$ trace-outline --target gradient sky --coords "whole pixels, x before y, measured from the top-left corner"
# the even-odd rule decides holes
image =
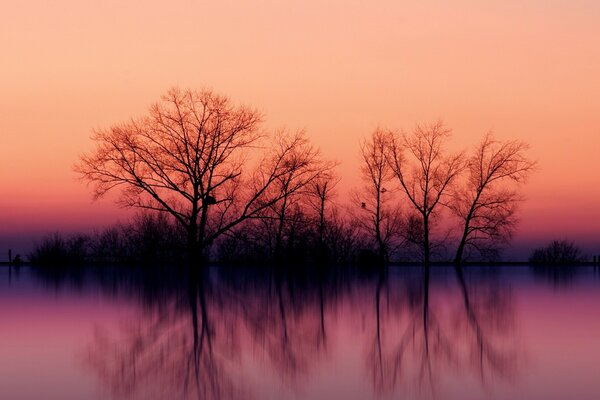
[[[600,152],[600,5],[595,0],[400,1],[235,1],[80,0],[24,1],[3,3],[0,14],[0,261],[5,247],[16,246],[44,232],[59,230],[88,230],[124,217],[109,199],[92,204],[90,190],[77,180],[71,168],[80,153],[91,149],[90,131],[140,115],[170,87],[210,88],[265,112],[268,127],[304,128],[327,157],[339,160],[343,194],[358,181],[358,141],[378,126],[410,130],[416,123],[442,118],[454,131],[454,146],[471,147],[490,128],[500,138],[519,138],[531,143],[531,155],[540,165],[524,191],[528,200],[523,206],[518,242],[542,242],[552,238],[569,238],[584,244],[588,252],[600,252],[600,173],[597,166]]]

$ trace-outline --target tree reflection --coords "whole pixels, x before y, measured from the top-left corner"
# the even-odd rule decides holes
[[[397,294],[390,296],[389,282],[384,276],[380,277],[375,290],[375,339],[367,358],[367,366],[372,378],[375,392],[380,395],[396,392],[400,387],[416,396],[430,397],[439,392],[444,380],[457,373],[477,376],[483,386],[487,387],[489,380],[493,378],[511,378],[516,370],[518,354],[516,347],[514,331],[514,311],[509,288],[501,286],[494,281],[480,281],[470,287],[461,268],[456,268],[455,272],[459,286],[459,296],[452,296],[448,287],[442,287],[443,296],[435,296],[430,292],[431,268],[424,268],[420,280],[406,280],[404,287],[393,289]],[[384,290],[388,299],[387,312],[382,312],[381,301]]]
[[[267,277],[267,283],[264,287],[259,282],[250,290],[243,292],[243,297],[239,299],[240,312],[238,314],[241,322],[246,329],[250,346],[256,356],[261,359],[262,363],[277,374],[279,378],[289,384],[294,384],[302,376],[307,374],[324,349],[325,334],[324,311],[324,298],[319,290],[318,281],[314,287],[300,285],[293,279],[286,279],[279,270]]]
[[[462,268],[456,267],[456,273],[462,294],[465,314],[468,328],[464,329],[471,335],[469,357],[472,370],[478,370],[481,381],[485,384],[492,377],[511,378],[514,374],[517,366],[518,354],[513,340],[514,324],[514,312],[510,288],[502,287],[493,281],[486,286],[479,284],[477,288],[468,286]]]
[[[436,363],[452,359],[452,346],[445,335],[437,316],[430,306],[430,295],[429,290],[430,268],[423,270],[421,281],[408,279],[400,290],[404,295],[388,296],[388,312],[382,314],[380,310],[381,289],[384,287],[380,279],[377,286],[376,295],[377,310],[376,315],[377,337],[375,349],[370,354],[367,362],[372,372],[375,391],[380,394],[392,392],[400,383],[406,389],[423,394],[433,392],[436,372]],[[377,363],[372,362],[376,354]],[[389,291],[387,284],[385,289]]]
[[[529,267],[532,272],[534,277],[548,282],[552,284],[554,288],[568,287],[570,285],[574,283],[577,277],[582,271],[581,267],[570,265],[554,265],[534,264]]]
[[[115,397],[131,399],[189,398],[206,399],[247,398],[243,387],[236,378],[235,360],[239,357],[239,347],[234,344],[235,335],[215,335],[216,330],[223,331],[223,327],[213,323],[208,307],[203,279],[192,276],[190,280],[186,307],[184,299],[175,297],[163,306],[149,309],[136,320],[124,323],[117,338],[111,338],[108,332],[97,331],[89,351],[88,364],[99,376],[103,384]],[[220,320],[219,325],[226,325],[230,321]]]
[[[145,312],[138,314],[136,320],[126,322],[116,334],[98,330],[89,348],[87,364],[100,378],[102,385],[116,398],[152,398],[243,399],[253,397],[252,389],[245,381],[242,364],[249,363],[276,376],[278,381],[293,386],[309,373],[310,369],[326,351],[326,329],[325,316],[329,294],[323,275],[302,283],[302,277],[286,277],[280,272],[259,276],[221,277],[206,271],[191,274],[186,292],[177,287],[166,299],[145,301]]]
[[[357,351],[365,358],[365,364],[352,365],[368,377],[375,396],[392,396],[403,393],[413,398],[428,397],[443,393],[457,382],[479,381],[478,386],[487,390],[495,379],[512,379],[515,375],[519,356],[516,345],[515,312],[510,287],[495,277],[474,275],[461,270],[431,269],[381,269],[369,271],[351,269],[289,270],[250,270],[217,268],[183,272],[175,276],[154,271],[120,270],[113,274],[91,270],[77,271],[74,280],[66,270],[55,276],[48,273],[38,275],[54,289],[65,287],[65,281],[83,291],[93,285],[118,300],[124,298],[138,302],[131,315],[117,328],[103,327],[96,330],[86,352],[85,363],[111,397],[129,399],[237,399],[260,398],[265,385],[275,393],[301,393],[331,359],[338,364],[342,353]],[[356,331],[352,321],[362,320],[363,331]]]

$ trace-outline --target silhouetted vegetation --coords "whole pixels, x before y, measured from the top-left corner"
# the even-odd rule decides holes
[[[498,141],[488,133],[471,154],[448,150],[451,130],[440,123],[417,125],[411,133],[377,128],[360,146],[362,186],[353,191],[349,204],[340,201],[335,188],[339,180],[335,172],[336,163],[324,160],[303,132],[267,134],[261,129],[262,115],[254,109],[235,105],[227,98],[206,90],[200,92],[172,89],[150,108],[146,117],[94,132],[96,149],[81,158],[75,169],[82,179],[92,184],[96,199],[113,190],[120,190],[120,204],[154,213],[128,225],[112,227],[93,236],[47,237],[32,254],[32,261],[49,260],[53,263],[114,262],[160,262],[186,260],[198,265],[208,261],[255,263],[384,263],[392,261],[421,261],[428,265],[432,260],[498,260],[517,225],[516,211],[521,198],[517,189],[536,165],[526,157],[527,144],[517,141]]]
[[[83,264],[88,261],[90,246],[90,237],[86,235],[73,235],[68,237],[56,232],[45,237],[42,242],[36,245],[29,257],[30,262],[34,264],[42,264],[55,266],[66,265],[78,265]]]
[[[453,214],[459,219],[462,231],[454,258],[455,263],[460,264],[469,253],[476,253],[481,259],[494,260],[498,258],[500,250],[512,236],[518,221],[516,214],[517,206],[522,199],[515,186],[523,183],[535,167],[536,163],[528,159],[525,154],[528,147],[524,142],[514,141],[499,142],[491,134],[487,134],[466,162],[467,174],[462,185],[455,189],[449,207]]]
[[[405,243],[402,235],[404,231],[404,223],[401,209],[396,202],[398,198],[393,182],[394,173],[387,159],[387,151],[392,139],[390,133],[377,128],[372,134],[370,138],[361,143],[361,151],[362,163],[360,172],[363,183],[361,190],[353,194],[353,201],[356,212],[356,220],[359,224],[360,230],[366,241],[371,244],[367,249],[363,249],[361,258],[367,257],[369,249],[377,253],[377,262],[382,263],[386,262],[395,255],[397,249]]]
[[[577,265],[587,261],[579,247],[573,242],[565,240],[554,240],[546,246],[533,251],[529,259],[530,266],[535,276],[551,282],[556,286],[564,286],[572,282],[580,271]]]
[[[262,115],[254,109],[234,105],[228,98],[206,90],[201,92],[172,89],[150,108],[148,116],[95,132],[92,138],[98,147],[89,154],[82,156],[75,169],[83,179],[93,185],[95,198],[101,197],[115,188],[120,189],[120,203],[125,206],[156,211],[170,215],[186,233],[187,256],[194,262],[201,261],[214,241],[246,220],[260,217],[278,220],[276,225],[275,252],[281,252],[281,238],[288,213],[293,212],[297,195],[308,189],[313,181],[334,166],[324,161],[302,132],[291,134],[283,132],[267,136],[261,129]]]
[[[266,262],[292,264],[297,265],[306,263],[315,264],[345,264],[357,262],[359,252],[367,246],[362,240],[358,225],[347,219],[339,208],[332,208],[321,215],[321,208],[314,209],[310,204],[297,204],[284,220],[273,218],[254,219],[241,224],[215,243],[215,250],[214,259],[221,262],[234,263],[238,262],[259,264]],[[283,228],[279,230],[280,223],[283,223]]]
[[[283,263],[299,265],[304,263],[317,264],[349,264],[362,260],[359,255],[366,245],[360,242],[358,228],[337,215],[338,211],[332,210],[322,221],[318,215],[303,214],[310,209],[297,209],[285,219],[279,242],[279,251],[276,251],[277,241],[274,234],[278,232],[271,223],[274,219],[255,219],[244,222],[217,241],[210,256],[211,260],[220,262],[250,264]],[[130,222],[117,224],[90,234],[75,233],[70,235],[58,233],[50,234],[37,243],[29,256],[29,261],[33,264],[59,267],[89,264],[174,265],[187,263],[186,233],[165,214],[138,213]]]
[[[586,261],[585,257],[582,255],[582,251],[575,243],[565,240],[555,240],[546,246],[546,247],[535,249],[529,258],[529,262],[533,264],[544,265],[567,265],[580,263]]]
[[[445,145],[452,131],[439,122],[429,125],[417,125],[412,134],[391,134],[388,146],[388,161],[401,190],[408,201],[409,207],[420,220],[420,235],[412,235],[422,251],[422,260],[427,266],[430,262],[432,253],[432,232],[434,224],[439,220],[439,212],[449,196],[452,187],[464,168],[463,153],[446,154]]]
[[[54,233],[44,238],[40,243],[36,244],[29,258],[31,264],[53,266],[75,266],[93,263],[104,264],[150,264],[154,265],[177,264],[182,262],[185,249],[185,238],[179,228],[164,215],[158,214],[141,213],[136,215],[128,224],[118,224],[92,234],[79,234],[65,235],[58,233]]]

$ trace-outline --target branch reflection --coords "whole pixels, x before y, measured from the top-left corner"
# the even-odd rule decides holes
[[[380,276],[375,291],[375,338],[367,357],[367,367],[371,376],[375,392],[380,396],[400,391],[419,397],[434,397],[445,389],[446,384],[458,375],[463,380],[467,375],[478,378],[484,390],[488,390],[491,379],[511,379],[516,375],[519,356],[514,322],[515,312],[510,288],[494,279],[478,280],[470,285],[462,268],[455,268],[458,285],[458,291],[444,281],[432,286],[430,269],[422,270],[420,279],[404,279],[398,287],[391,287],[388,277]],[[382,308],[383,291],[387,300]]]
[[[328,368],[352,368],[365,377],[364,388],[375,397],[395,396],[401,393],[413,398],[435,397],[457,382],[477,382],[482,390],[493,390],[494,380],[510,380],[516,377],[519,358],[513,296],[510,286],[494,275],[476,275],[457,269],[384,269],[369,271],[353,269],[289,270],[285,269],[261,270],[214,268],[177,274],[132,270],[109,272],[102,270],[77,271],[75,280],[66,270],[56,274],[41,272],[38,276],[55,291],[70,283],[80,290],[99,289],[120,304],[135,304],[131,315],[116,328],[97,327],[86,350],[85,364],[110,397],[128,399],[244,399],[265,397],[265,393],[289,393],[304,396],[308,387],[326,378],[336,379]],[[354,352],[365,361],[348,366],[342,361]],[[362,321],[362,330],[352,321]]]

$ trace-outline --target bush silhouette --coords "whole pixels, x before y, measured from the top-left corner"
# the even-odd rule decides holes
[[[529,258],[529,262],[533,264],[548,265],[560,265],[581,263],[585,261],[585,257],[582,256],[582,252],[580,248],[572,242],[564,240],[555,240],[546,246],[546,247],[535,249]]]

